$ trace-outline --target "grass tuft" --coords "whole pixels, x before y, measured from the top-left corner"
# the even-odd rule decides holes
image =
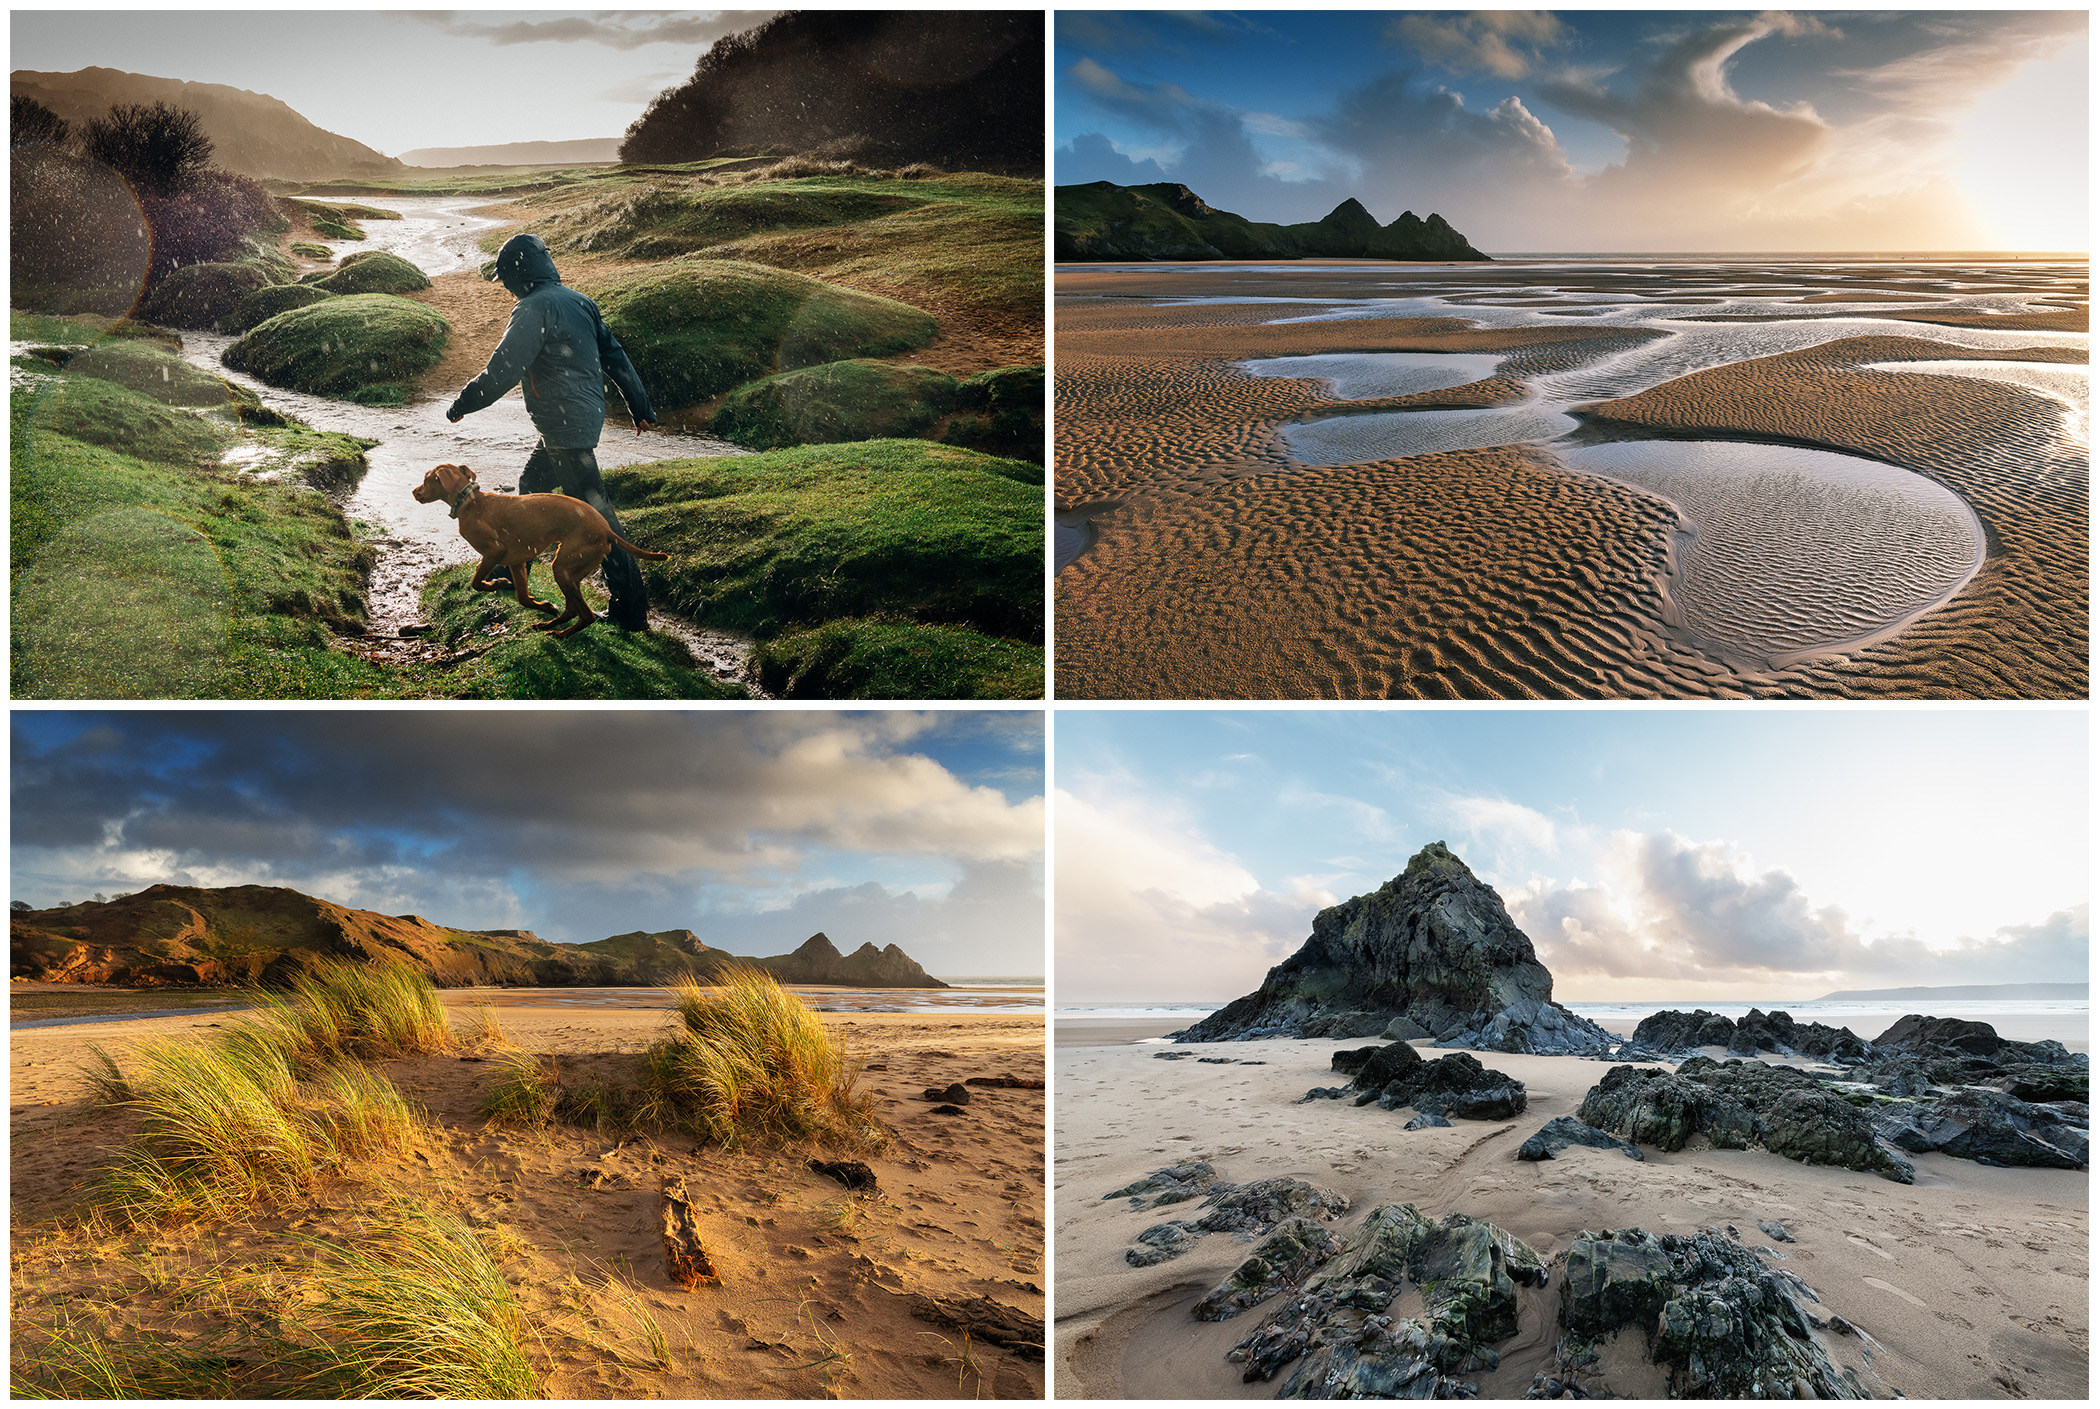
[[[491,1123],[533,1129],[545,1128],[553,1119],[561,1094],[558,1070],[550,1059],[519,1051],[507,1059],[478,1114]]]

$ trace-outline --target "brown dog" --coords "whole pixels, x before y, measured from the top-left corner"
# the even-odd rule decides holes
[[[670,555],[640,549],[612,531],[602,514],[584,501],[559,494],[502,495],[482,492],[470,467],[440,463],[411,494],[419,503],[448,502],[466,541],[483,554],[470,586],[476,591],[500,590],[504,584],[487,580],[493,568],[508,567],[518,603],[545,612],[556,612],[554,604],[534,599],[529,592],[530,565],[550,548],[560,545],[550,565],[566,602],[559,616],[534,628],[565,638],[591,624],[597,617],[581,596],[580,583],[598,569],[615,543],[641,559],[664,560]]]

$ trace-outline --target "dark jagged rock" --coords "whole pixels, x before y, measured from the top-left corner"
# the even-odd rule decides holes
[[[1202,1064],[1236,1064],[1236,1060],[1228,1057],[1202,1057],[1197,1060]]]
[[[1855,1377],[1836,1368],[1816,1340],[1801,1300],[1815,1295],[1793,1275],[1767,1266],[1733,1239],[1714,1233],[1653,1236],[1637,1228],[1597,1234],[1585,1232],[1570,1245],[1562,1288],[1560,1357],[1565,1364],[1581,1363],[1593,1341],[1630,1330],[1644,1337],[1650,1362],[1667,1368],[1671,1398],[1866,1398]]]
[[[1210,1190],[1217,1182],[1216,1170],[1208,1163],[1199,1159],[1163,1169],[1102,1196],[1104,1200],[1129,1197],[1132,1210],[1151,1209],[1193,1199]]]
[[[1425,1112],[1417,1114],[1404,1124],[1403,1129],[1409,1131],[1428,1128],[1449,1127],[1453,1126],[1453,1122],[1441,1115]]]
[[[2088,1162],[2089,1132],[2052,1107],[2024,1102],[2005,1092],[1970,1087],[1925,1105],[1891,1112],[1877,1128],[1877,1133],[1899,1147],[1914,1153],[1938,1152],[1983,1163],[2010,1166],[2082,1169]]]
[[[1319,220],[1286,225],[1255,221],[1212,207],[1182,183],[1165,182],[1126,187],[1105,181],[1055,188],[1055,258],[1060,261],[1363,258],[1481,262],[1488,260],[1438,214],[1422,219],[1407,211],[1384,227],[1353,197]]]
[[[1403,1078],[1414,1069],[1423,1065],[1423,1058],[1406,1042],[1396,1042],[1380,1047],[1370,1047],[1337,1053],[1331,1061],[1334,1070],[1354,1073],[1356,1085],[1361,1089],[1376,1090],[1395,1080]]]
[[[1759,1051],[1810,1056],[1841,1062],[1863,1061],[1871,1051],[1868,1043],[1848,1029],[1831,1027],[1818,1022],[1798,1023],[1784,1010],[1766,1013],[1752,1007],[1740,1021],[1699,1009],[1688,1013],[1676,1010],[1654,1013],[1641,1022],[1618,1056],[1673,1057],[1690,1054],[1704,1047],[1721,1046],[1733,1055],[1754,1056]]]
[[[1665,1055],[1693,1052],[1705,1046],[1729,1047],[1735,1037],[1735,1024],[1725,1016],[1699,1009],[1688,1012],[1668,1010],[1649,1015],[1638,1024],[1628,1044],[1629,1049]],[[1620,1056],[1632,1055],[1628,1049],[1621,1048]]]
[[[1302,1356],[1279,1398],[1452,1397],[1470,1392],[1451,1378],[1496,1363],[1488,1343],[1514,1334],[1517,1324],[1515,1285],[1544,1285],[1546,1268],[1531,1247],[1492,1225],[1456,1213],[1436,1223],[1409,1204],[1379,1206],[1369,1214],[1341,1251],[1315,1270],[1283,1308],[1229,1354],[1247,1381],[1268,1380]],[[1424,1313],[1421,1320],[1381,1315],[1410,1284],[1420,1289]]]
[[[2089,1095],[2089,1069],[2081,1067],[2022,1064],[2007,1069],[1992,1082],[2010,1095],[2022,1101],[2048,1103],[2072,1101],[2085,1102]]]
[[[1702,1057],[1688,1060],[1674,1073],[1630,1066],[1615,1066],[1586,1096],[1577,1114],[1583,1124],[1671,1152],[1682,1148],[1693,1135],[1704,1135],[1716,1148],[1757,1148],[1807,1162],[1875,1172],[1898,1182],[1912,1182],[1912,1167],[1876,1142],[1871,1117],[1807,1075],[1790,1068],[1734,1061],[1721,1064]]]
[[[877,1177],[869,1166],[860,1161],[828,1161],[809,1159],[807,1165],[812,1171],[833,1178],[849,1189],[878,1189]]]
[[[937,1115],[947,1115],[951,1116],[967,1114],[964,1108],[958,1105],[950,1103],[945,1103],[931,1107],[931,1113]]]
[[[1355,1094],[1351,1087],[1332,1087],[1330,1088],[1310,1088],[1299,1104],[1322,1099],[1341,1099]]]
[[[2022,1043],[2000,1037],[1990,1024],[1949,1018],[1935,1018],[1912,1014],[1901,1018],[1872,1043],[1877,1056],[1898,1053],[1923,1058],[1978,1058],[2004,1066],[2030,1063],[2051,1066],[2087,1065],[2086,1059],[2053,1041]]]
[[[1149,1266],[1182,1254],[1198,1237],[1215,1232],[1233,1233],[1249,1239],[1267,1234],[1278,1225],[1293,1218],[1331,1220],[1347,1210],[1348,1202],[1343,1195],[1296,1180],[1278,1177],[1241,1185],[1213,1184],[1202,1206],[1211,1211],[1194,1220],[1152,1226],[1138,1236],[1139,1246],[1126,1251],[1126,1260],[1137,1266]],[[1112,1198],[1176,1172],[1168,1169],[1106,1197]],[[1183,1201],[1193,1194],[1184,1193],[1147,1205],[1134,1196],[1132,1207],[1156,1207],[1165,1203]],[[1204,1176],[1197,1174],[1171,1182],[1174,1189],[1184,1188]]]
[[[946,1088],[926,1088],[923,1093],[923,1099],[935,1102],[945,1102],[958,1105],[968,1104],[971,1098],[966,1086],[961,1083],[953,1083]]]
[[[1539,1161],[1553,1159],[1562,1151],[1574,1145],[1615,1150],[1635,1160],[1645,1160],[1637,1146],[1565,1115],[1549,1121],[1523,1143],[1516,1158],[1526,1161]]]
[[[1527,1098],[1522,1083],[1500,1072],[1488,1069],[1468,1053],[1456,1052],[1432,1062],[1421,1061],[1406,1044],[1395,1044],[1380,1051],[1360,1067],[1355,1084],[1359,1090],[1358,1106],[1375,1101],[1383,1111],[1408,1106],[1427,1114],[1454,1114],[1473,1119],[1505,1119],[1524,1110]],[[1406,1059],[1392,1061],[1387,1055],[1398,1052],[1409,1053]]]
[[[1618,1044],[1611,1033],[1551,1001],[1552,979],[1496,894],[1441,843],[1432,843],[1415,856],[1402,874],[1379,889],[1323,911],[1314,920],[1313,933],[1295,955],[1270,971],[1259,991],[1237,1000],[1174,1036],[1179,1041],[1249,1040],[1268,1037],[1353,1036],[1382,1032],[1404,1017],[1435,1036],[1440,1046],[1551,1054],[1604,1055]]]
[[[1187,1250],[1202,1233],[1191,1222],[1171,1221],[1147,1227],[1137,1235],[1137,1245],[1125,1251],[1125,1258],[1130,1265],[1138,1267],[1151,1266],[1178,1256]]]
[[[1304,1279],[1314,1269],[1342,1250],[1345,1240],[1315,1219],[1295,1217],[1281,1221],[1250,1257],[1194,1307],[1194,1314],[1199,1320],[1219,1321],[1231,1318]]]
[[[1791,1243],[1796,1241],[1782,1223],[1774,1221],[1761,1221],[1757,1226],[1769,1237],[1778,1242]]]

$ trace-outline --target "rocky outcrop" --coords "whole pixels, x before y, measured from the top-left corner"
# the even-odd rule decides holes
[[[1707,1047],[1720,1047],[1735,1055],[1753,1056],[1762,1050],[1784,1055],[1806,1055],[1844,1063],[1865,1060],[1871,1045],[1849,1030],[1815,1022],[1798,1024],[1785,1010],[1766,1013],[1752,1007],[1740,1021],[1699,1009],[1688,1012],[1668,1010],[1645,1017],[1616,1055],[1631,1059],[1677,1058],[1692,1055]]]
[[[1552,979],[1496,894],[1439,841],[1422,849],[1400,875],[1378,890],[1320,912],[1307,941],[1290,959],[1270,970],[1261,987],[1174,1036],[1179,1041],[1250,1040],[1269,1037],[1370,1036],[1406,1019],[1445,1045],[1495,1051],[1601,1055],[1619,1044],[1609,1032],[1551,1001]]]
[[[1587,1094],[1577,1113],[1580,1122],[1630,1141],[1668,1151],[1681,1150],[1694,1135],[1704,1136],[1716,1148],[1761,1149],[1806,1162],[1874,1172],[1898,1182],[1912,1182],[1912,1166],[1877,1143],[1872,1117],[1806,1074],[1790,1068],[1734,1061],[1721,1064],[1702,1057],[1689,1060],[1674,1073],[1627,1065],[1614,1067]]]
[[[1212,1183],[1201,1207],[1211,1210],[1197,1219],[1153,1225],[1137,1234],[1137,1245],[1126,1251],[1126,1260],[1135,1266],[1149,1266],[1182,1254],[1198,1238],[1211,1233],[1232,1233],[1249,1240],[1268,1234],[1279,1225],[1294,1219],[1333,1219],[1348,1209],[1348,1200],[1340,1194],[1294,1179],[1275,1177],[1240,1185]],[[1165,1179],[1169,1193],[1188,1188],[1204,1177],[1200,1172],[1175,1176],[1191,1166],[1180,1166],[1156,1174],[1105,1197],[1114,1198]],[[1155,1199],[1151,1207],[1181,1200],[1172,1197]],[[1134,1195],[1133,1208],[1143,1206]],[[1203,1172],[1210,1168],[1197,1162]]]
[[[1549,1121],[1520,1146],[1517,1156],[1519,1160],[1532,1162],[1554,1159],[1562,1151],[1575,1145],[1615,1150],[1636,1161],[1645,1160],[1637,1146],[1567,1116],[1561,1116]]]
[[[2088,1161],[2089,1135],[2082,1105],[2077,1116],[2054,1107],[2026,1102],[2004,1092],[1970,1087],[1929,1103],[1890,1109],[1876,1129],[1877,1135],[1912,1153],[1938,1152],[1988,1165],[2083,1169]]]
[[[1162,183],[1127,187],[1104,181],[1055,188],[1055,258],[1060,261],[1194,261],[1224,259],[1366,258],[1417,261],[1484,261],[1488,260],[1437,213],[1423,219],[1408,211],[1383,226],[1353,197],[1319,220],[1288,225],[1256,222],[1210,206],[1183,183]]]
[[[1128,1198],[1132,1210],[1144,1210],[1191,1200],[1209,1191],[1217,1182],[1216,1170],[1206,1161],[1191,1161],[1162,1169],[1102,1196],[1104,1200]]]
[[[785,983],[893,987],[946,987],[893,945],[879,950],[870,943],[844,956],[820,933],[790,954],[753,958],[710,947],[689,929],[630,933],[582,944],[550,943],[525,930],[466,930],[442,926],[415,915],[392,916],[345,907],[283,887],[204,888],[157,885],[116,900],[13,913],[10,969],[14,978],[137,986],[284,985],[323,962],[406,963],[442,985],[659,986],[690,974],[705,981],[733,964],[762,968]]]
[[[1597,1342],[1629,1332],[1642,1338],[1648,1361],[1667,1368],[1670,1398],[1867,1398],[1855,1376],[1836,1367],[1816,1339],[1802,1299],[1815,1296],[1797,1277],[1769,1268],[1732,1238],[1714,1232],[1656,1236],[1634,1228],[1579,1235],[1568,1248],[1559,1313],[1563,1336],[1556,1351],[1564,1376],[1590,1378],[1598,1372]]]
[[[1872,1042],[1877,1057],[1897,1053],[1918,1058],[1979,1059],[2003,1065],[2030,1063],[2049,1065],[2085,1064],[2084,1059],[2055,1042],[2022,1043],[2000,1037],[1989,1023],[1907,1014]]]
[[[1343,1249],[1345,1240],[1321,1223],[1311,1218],[1291,1217],[1278,1224],[1245,1262],[1194,1306],[1193,1313],[1198,1320],[1219,1321],[1232,1318],[1301,1281],[1314,1268]]]
[[[1385,1061],[1383,1052],[1365,1064],[1358,1074],[1356,1105],[1376,1103],[1382,1111],[1408,1106],[1425,1115],[1440,1116],[1448,1115],[1471,1119],[1508,1119],[1526,1109],[1527,1096],[1523,1083],[1501,1072],[1486,1068],[1470,1054],[1456,1051],[1434,1061],[1423,1061],[1405,1044],[1393,1044],[1414,1059],[1405,1063]]]

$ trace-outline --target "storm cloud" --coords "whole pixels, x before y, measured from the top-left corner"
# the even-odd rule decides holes
[[[711,919],[753,942],[744,952],[780,952],[824,924],[794,932],[808,917],[838,917],[840,941],[898,942],[932,969],[1033,973],[1041,967],[1041,716],[1034,713],[335,711],[108,713],[69,733],[46,718],[14,721],[12,792],[15,898],[43,905],[154,883],[287,885],[352,906],[420,914],[468,928],[528,926],[555,940],[586,941],[629,930],[690,927],[708,936]]]

